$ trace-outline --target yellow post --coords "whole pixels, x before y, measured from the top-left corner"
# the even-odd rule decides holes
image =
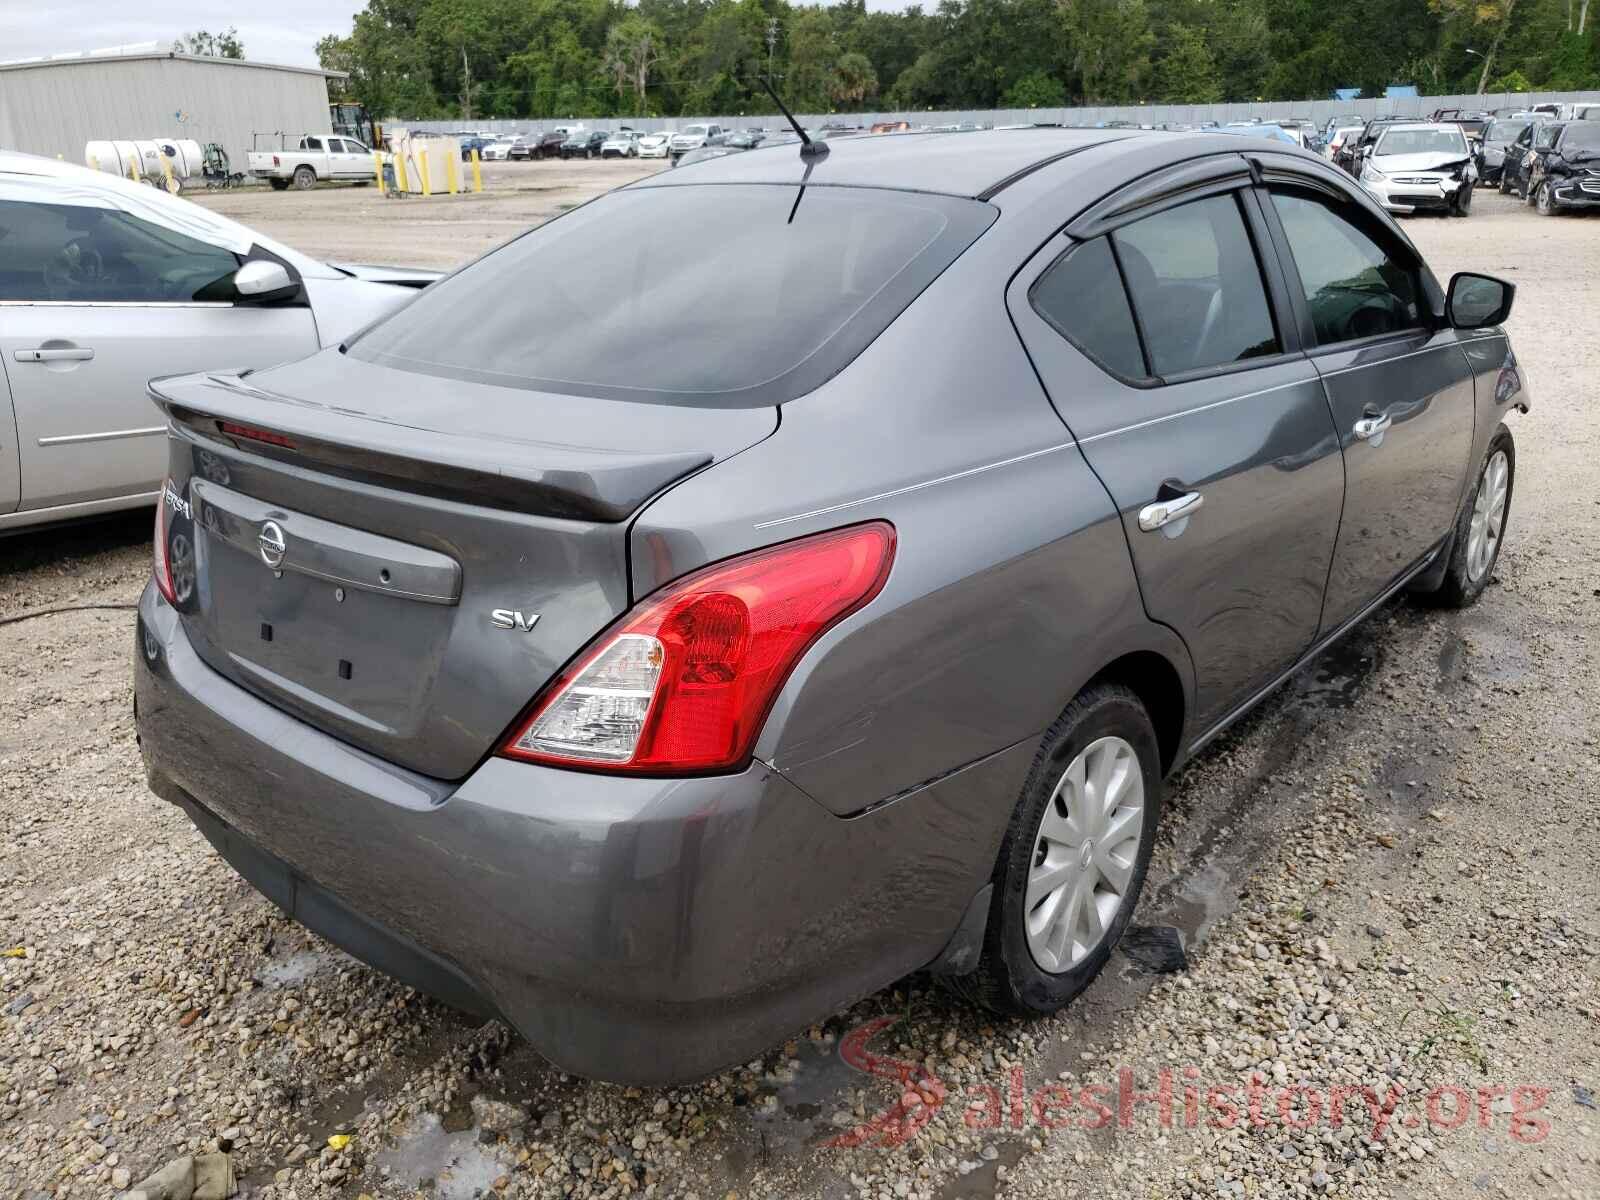
[[[458,155],[450,154],[446,160],[446,169],[448,192],[453,195],[458,193],[458,174],[457,165]]]
[[[471,151],[471,161],[473,184],[473,191],[480,194],[483,190],[479,151],[475,146]]]
[[[138,182],[138,175],[135,168],[137,160],[137,153],[129,160],[129,169],[128,173],[131,181]]]
[[[171,164],[171,160],[166,155],[162,155],[161,158],[166,184],[166,189],[169,194],[175,194],[173,175]]]
[[[419,164],[421,193],[425,197],[431,196],[431,187],[428,168],[427,152],[425,148],[419,151]]]
[[[382,155],[380,151],[374,151],[373,156],[374,162],[376,183],[379,193],[383,195],[384,189],[384,185]]]
[[[99,172],[100,168],[98,157],[91,155],[89,158],[89,164],[92,170]]]
[[[402,193],[408,193],[409,189],[404,153],[396,153],[395,158],[398,190]]]

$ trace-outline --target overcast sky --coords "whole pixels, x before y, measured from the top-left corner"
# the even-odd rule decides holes
[[[165,48],[182,33],[203,29],[216,32],[235,25],[248,59],[299,65],[316,65],[315,42],[328,33],[348,34],[354,13],[365,7],[365,0],[250,0],[225,3],[214,0],[140,0],[134,3],[114,3],[110,0],[0,0],[0,60],[94,49],[156,40]]]

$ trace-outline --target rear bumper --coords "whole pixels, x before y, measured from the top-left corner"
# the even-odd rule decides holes
[[[1032,746],[1012,748],[856,818],[837,818],[760,762],[738,775],[680,780],[618,779],[490,759],[459,785],[415,775],[320,733],[219,676],[195,655],[173,610],[149,587],[140,602],[135,654],[136,720],[151,788],[182,806],[240,873],[302,922],[387,972],[468,1010],[501,1015],[557,1066],[586,1076],[651,1085],[689,1080],[754,1057],[783,1037],[938,957],[988,877],[1008,813],[970,799],[1021,784]]]

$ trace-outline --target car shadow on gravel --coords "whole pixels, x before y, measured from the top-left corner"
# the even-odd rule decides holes
[[[153,508],[139,508],[95,518],[31,529],[0,538],[0,579],[42,569],[65,575],[72,574],[99,555],[136,546],[151,541],[153,526]]]

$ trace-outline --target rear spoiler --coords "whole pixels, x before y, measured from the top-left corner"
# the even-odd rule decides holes
[[[167,415],[175,433],[343,478],[484,507],[569,519],[621,522],[666,486],[711,464],[711,452],[652,454],[611,451],[506,437],[495,440],[406,425],[278,394],[249,384],[243,373],[207,373],[153,378],[146,387],[150,397]]]

